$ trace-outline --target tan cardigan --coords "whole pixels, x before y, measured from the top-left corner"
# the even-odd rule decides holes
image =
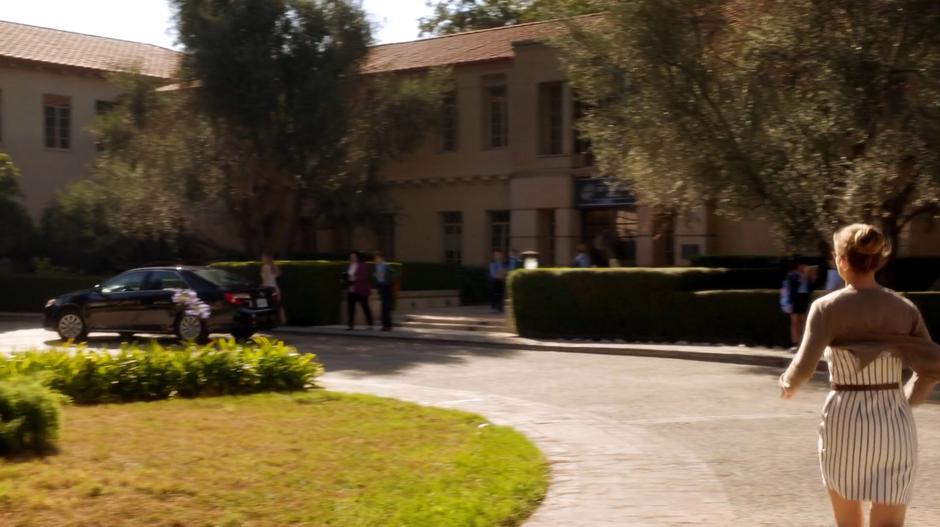
[[[848,286],[815,301],[810,310],[802,343],[799,350],[790,365],[780,378],[780,386],[789,389],[797,389],[811,378],[827,346],[846,349],[856,356],[859,370],[863,369],[886,350],[901,359],[904,365],[914,370],[915,374],[904,389],[911,404],[918,404],[928,397],[933,387],[940,379],[940,346],[932,341],[919,311],[910,301],[887,289],[858,289]]]

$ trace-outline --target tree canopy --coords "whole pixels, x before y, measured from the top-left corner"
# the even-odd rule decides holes
[[[572,84],[589,108],[580,128],[591,140],[602,171],[627,179],[647,202],[681,208],[708,205],[722,215],[767,219],[791,249],[822,248],[837,225],[860,221],[878,222],[894,240],[911,220],[940,211],[940,37],[940,8],[925,0],[769,0],[750,2],[726,0],[599,0],[593,4],[610,12],[606,28],[588,31],[573,25],[571,35],[558,41]]]
[[[592,0],[440,0],[433,2],[429,0],[427,5],[434,8],[431,16],[420,19],[419,26],[422,35],[443,35],[472,30],[486,29],[528,22],[561,18],[597,12],[597,8]]]

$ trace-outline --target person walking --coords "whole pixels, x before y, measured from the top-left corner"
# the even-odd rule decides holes
[[[912,302],[876,283],[875,274],[885,263],[892,249],[882,232],[870,225],[856,224],[844,228],[833,235],[835,264],[848,285],[817,300],[810,307],[805,334],[798,352],[779,380],[782,398],[789,399],[814,375],[821,356],[827,360],[831,389],[823,406],[818,443],[819,461],[824,483],[828,490],[838,527],[862,527],[864,522],[863,502],[871,502],[870,519],[872,526],[902,526],[911,497],[918,458],[917,436],[911,406],[926,398],[935,383],[930,377],[916,374],[902,391],[902,364],[928,364],[936,370],[939,356],[918,310]],[[916,355],[909,352],[912,344],[922,350]]]
[[[265,287],[270,287],[274,289],[277,296],[278,302],[280,304],[278,313],[279,319],[279,323],[283,323],[286,319],[283,306],[283,299],[281,291],[277,281],[281,274],[281,270],[276,264],[273,257],[269,252],[262,255],[262,263],[260,269],[261,281],[261,285]]]
[[[348,332],[355,328],[355,305],[360,303],[369,329],[373,329],[373,318],[369,302],[369,297],[371,290],[367,263],[362,260],[360,252],[354,251],[350,255],[350,262],[345,275],[345,282],[347,286],[347,310]]]
[[[790,338],[792,346],[790,351],[796,351],[802,339],[803,335],[815,280],[811,275],[811,271],[805,261],[798,260],[795,268],[789,272],[784,280],[781,296],[781,306],[784,312],[788,314],[790,319]]]
[[[393,295],[392,290],[394,281],[393,268],[386,261],[383,253],[379,251],[374,254],[374,276],[381,303],[381,313],[382,331],[390,331],[392,328],[392,318],[391,316]]]
[[[491,307],[495,310],[501,313],[504,311],[504,306],[505,284],[508,271],[508,266],[506,261],[502,252],[497,250],[493,252],[493,256],[489,266],[489,274],[491,285]]]

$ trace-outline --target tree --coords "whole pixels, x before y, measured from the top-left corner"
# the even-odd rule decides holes
[[[187,78],[200,84],[195,97],[223,144],[220,151],[243,153],[220,167],[228,192],[222,195],[248,251],[254,253],[277,248],[287,252],[305,197],[339,170],[343,162],[342,145],[350,118],[346,97],[352,90],[370,40],[369,27],[362,9],[342,0],[175,0],[179,39],[185,48],[184,71]]]
[[[568,17],[596,12],[596,7],[591,0],[440,0],[435,3],[428,1],[428,7],[433,7],[433,14],[420,20],[419,27],[422,35],[443,35],[472,30],[486,29],[528,22]]]
[[[19,172],[12,160],[6,153],[0,152],[0,258],[6,257],[21,258],[28,256],[28,250],[33,234],[33,226],[29,216],[20,200],[21,195],[19,187]]]
[[[758,3],[723,0],[638,0],[631,2],[600,0],[594,4],[610,11],[602,31],[571,24],[571,33],[557,42],[573,85],[589,108],[580,128],[592,142],[601,170],[628,180],[648,202],[682,209],[709,204],[717,213],[736,218],[760,218],[769,222],[792,249],[825,248],[835,226],[856,221],[879,222],[894,242],[913,219],[940,212],[940,33],[940,9],[925,0],[766,0]]]

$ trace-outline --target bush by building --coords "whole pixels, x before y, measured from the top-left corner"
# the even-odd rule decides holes
[[[70,275],[18,274],[0,274],[0,291],[8,292],[0,296],[0,312],[41,312],[47,300],[54,298],[62,294],[91,287],[104,279],[100,276]]]
[[[789,345],[788,318],[779,308],[779,289],[714,290],[716,285],[735,284],[735,270],[686,268],[682,269],[572,269],[524,270],[511,274],[510,287],[515,325],[521,336],[540,338],[624,339],[631,341],[687,342],[784,346]],[[933,334],[940,335],[940,293],[906,293],[920,308]],[[757,277],[744,275],[749,280]]]
[[[13,456],[31,453],[41,454],[54,449],[58,435],[59,421],[59,405],[61,396],[43,385],[35,379],[21,376],[0,379],[0,456]]]

